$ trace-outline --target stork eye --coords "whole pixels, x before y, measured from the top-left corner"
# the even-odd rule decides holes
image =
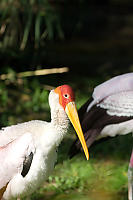
[[[66,98],[69,98],[69,95],[67,94],[62,95]]]

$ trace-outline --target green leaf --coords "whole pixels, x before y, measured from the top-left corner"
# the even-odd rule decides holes
[[[41,18],[41,14],[40,11],[37,15],[35,22],[35,47],[38,48],[40,39],[40,32]]]
[[[32,12],[29,11],[29,14],[27,22],[25,28],[23,36],[22,42],[20,46],[20,49],[23,50],[24,50],[25,46],[26,46],[29,34],[32,20]]]

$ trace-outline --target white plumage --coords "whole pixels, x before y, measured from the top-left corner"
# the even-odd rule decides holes
[[[133,120],[127,120],[129,121],[121,122],[122,123],[108,125],[104,127],[96,139],[97,140],[99,140],[101,138],[108,137],[106,136],[113,137],[114,137],[118,135],[125,135],[130,133],[133,132]]]
[[[102,108],[106,109],[108,114],[114,116],[112,115],[121,116],[126,116],[128,117],[133,116],[133,91],[127,91],[123,92],[120,92],[116,94],[113,94],[104,99],[102,99],[104,100],[100,103],[96,105]]]
[[[33,144],[32,137],[30,133],[26,133],[14,141],[9,143],[9,144],[0,148],[0,175],[1,173],[0,180],[0,188],[1,188],[9,182],[12,178],[12,177],[16,176],[17,173],[21,173],[23,166],[23,162],[24,158],[29,156],[32,151],[34,154],[35,149]],[[5,156],[6,154],[6,158],[5,160]]]
[[[65,109],[68,105],[70,107],[69,103],[74,101],[72,89],[71,90],[70,86],[65,85],[60,87],[56,90],[51,90],[49,97],[49,102],[51,110],[51,122],[47,122],[36,120],[31,121],[11,126],[4,128],[0,131],[0,160],[1,164],[0,169],[0,189],[6,186],[3,198],[8,199],[19,196],[19,197],[29,194],[39,187],[42,182],[44,182],[51,172],[53,170],[57,157],[56,149],[60,143],[67,131],[68,130],[69,122],[67,115],[69,112],[66,115]],[[32,152],[33,158],[30,166],[26,175],[22,176],[22,172],[25,160]],[[60,97],[63,100],[61,105]],[[63,102],[67,100],[66,104]],[[87,146],[86,151],[88,152]],[[65,92],[65,96],[63,96]]]
[[[28,176],[22,177],[20,172],[16,173],[16,174],[9,183],[7,187],[6,191],[3,198],[7,199],[11,196],[17,196],[22,193],[25,194],[28,192],[28,194],[37,188],[49,175],[53,169],[57,158],[56,149],[55,147],[58,146],[61,140],[66,132],[68,128],[68,119],[62,107],[54,102],[56,104],[56,108],[52,108],[51,113],[52,111],[52,119],[51,123],[35,120],[37,121],[32,121],[5,128],[1,131],[0,140],[0,146],[6,145],[7,144],[22,135],[28,132],[32,135],[33,145],[35,149],[34,157],[32,163],[31,167],[27,175]],[[56,122],[57,114],[64,122],[64,124],[60,123],[60,127]],[[58,100],[58,96],[56,93],[55,96],[54,100],[60,101]]]
[[[92,106],[96,105],[98,103],[109,96],[122,92],[129,91],[133,91],[133,73],[129,73],[121,75],[111,78],[110,80],[106,81],[103,83],[94,88],[93,95],[92,93],[93,101],[88,105],[87,112],[92,108]]]
[[[59,134],[57,130],[51,127],[49,123],[47,124],[41,121],[32,121],[23,124],[19,124],[10,128],[4,129],[6,130],[2,133],[6,136],[6,132],[8,136],[9,133],[17,134],[17,132],[22,135],[25,132],[29,131],[29,132],[32,136],[32,144],[35,149],[34,155],[30,169],[27,175],[24,177],[21,176],[21,170],[18,172],[16,174],[9,183],[7,187],[6,191],[3,198],[7,199],[11,196],[17,196],[22,193],[23,193],[23,195],[28,192],[28,194],[37,188],[49,175],[53,169],[57,158],[55,146],[59,143],[58,136],[59,138],[58,133]],[[24,148],[21,145],[20,148]],[[49,135],[46,134],[48,131]],[[53,144],[50,143],[52,142]],[[9,163],[10,165],[10,160]]]

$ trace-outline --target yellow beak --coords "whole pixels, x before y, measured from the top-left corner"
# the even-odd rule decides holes
[[[78,136],[83,148],[85,155],[87,160],[89,160],[89,154],[87,146],[85,140],[81,127],[77,111],[76,107],[75,102],[71,102],[67,104],[65,110],[75,130]]]

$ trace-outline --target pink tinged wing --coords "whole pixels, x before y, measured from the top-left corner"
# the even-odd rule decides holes
[[[133,149],[132,152],[129,165],[128,172],[128,199],[131,200],[133,199]]]
[[[129,91],[133,90],[133,73],[128,73],[126,74],[120,75],[113,78],[101,84],[96,87],[95,88],[93,93],[92,96],[94,100],[91,102],[87,109],[87,113],[89,111],[92,106],[98,103],[105,98],[113,94],[114,94],[124,91]]]
[[[25,159],[30,153],[35,151],[31,134],[29,133],[27,133],[22,136],[8,144],[6,146],[0,147],[0,189],[4,187],[16,174],[21,173],[23,167],[23,163]]]
[[[132,169],[133,167],[133,150],[132,152],[132,156],[131,154],[130,163],[129,165]]]

